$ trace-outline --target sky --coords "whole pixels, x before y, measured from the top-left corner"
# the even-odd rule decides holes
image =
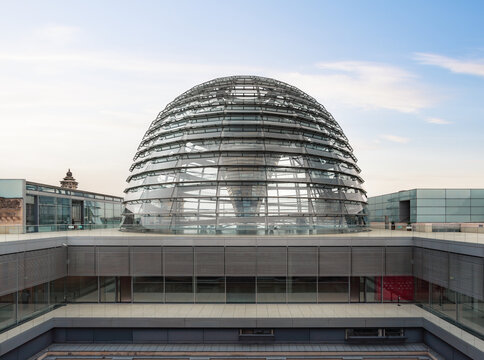
[[[271,77],[294,85],[317,99],[338,121],[353,147],[368,196],[421,187],[484,188],[484,1],[478,1],[262,1],[65,1],[0,1],[0,178],[21,178],[57,186],[69,167],[80,184],[80,189],[122,196],[133,157],[144,134],[159,112],[178,95],[196,85],[220,76],[239,75],[257,75]]]

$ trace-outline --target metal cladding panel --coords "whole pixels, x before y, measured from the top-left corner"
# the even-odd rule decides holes
[[[379,276],[383,275],[384,267],[384,247],[352,247],[352,276]]]
[[[385,275],[394,276],[408,275],[409,276],[413,275],[412,268],[412,247],[387,247],[385,253]]]
[[[318,276],[318,247],[288,247],[288,276]]]
[[[415,247],[414,249],[413,247],[413,276],[414,276],[420,279],[423,279],[423,250],[424,249]]]
[[[81,246],[73,246],[68,248],[68,276],[96,276],[95,247]]]
[[[448,253],[435,250],[425,249],[423,250],[422,267],[423,271],[422,277],[423,279],[433,283],[444,287],[448,287],[449,280],[449,276],[448,269],[449,271]]]
[[[147,247],[131,247],[131,264],[130,268],[132,276],[163,276],[162,251],[161,247]]]
[[[225,271],[227,276],[256,276],[256,263],[257,255],[255,247],[227,247],[225,250]]]
[[[0,296],[8,294],[17,291],[17,276],[18,263],[17,254],[9,254],[0,256]]]
[[[18,289],[22,289],[24,288],[25,278],[25,253],[19,253],[17,254],[18,260]]]
[[[50,280],[55,280],[67,276],[67,247],[58,247],[50,249],[49,253],[50,259],[49,258],[50,268]]]
[[[129,253],[129,247],[96,247],[97,261],[97,275],[102,276],[129,276],[130,272]]]
[[[484,259],[482,258],[464,255],[452,254],[449,255],[449,288],[460,293],[483,300],[484,296],[483,286],[484,282]]]
[[[194,247],[195,259],[195,276],[224,276],[224,270],[225,256],[223,247]]]
[[[25,288],[48,282],[50,277],[49,254],[49,250],[38,250],[34,251],[30,251],[25,253],[24,264],[24,286]]]
[[[287,247],[257,247],[257,276],[287,276]]]
[[[319,250],[319,276],[349,276],[351,269],[351,248],[347,247],[321,247]]]
[[[163,247],[164,263],[164,272],[165,276],[193,276],[193,259],[193,247]]]

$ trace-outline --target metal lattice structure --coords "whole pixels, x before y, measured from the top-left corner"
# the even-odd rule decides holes
[[[202,234],[308,234],[357,231],[367,229],[366,195],[352,149],[341,128],[329,112],[313,98],[295,87],[272,79],[254,76],[233,76],[216,79],[196,86],[179,96],[164,109],[151,124],[139,145],[127,182],[123,228],[127,230],[152,231],[167,233]]]

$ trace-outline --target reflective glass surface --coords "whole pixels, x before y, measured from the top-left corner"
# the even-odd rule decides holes
[[[367,225],[366,198],[353,150],[339,125],[328,111],[314,99],[293,86],[267,78],[236,76],[217,79],[197,86],[178,97],[163,110],[151,124],[138,149],[127,182],[123,226],[125,230],[194,234],[279,234],[296,233],[303,234],[354,231],[365,229]]]

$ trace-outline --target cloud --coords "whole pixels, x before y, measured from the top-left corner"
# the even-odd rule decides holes
[[[484,59],[468,60],[463,60],[444,56],[436,54],[424,53],[415,53],[415,60],[419,61],[421,64],[432,65],[440,67],[452,71],[450,72],[459,73],[480,76],[484,77]]]
[[[379,137],[389,141],[403,144],[407,143],[411,140],[408,138],[402,137],[394,135],[387,134],[383,134]]]
[[[368,109],[385,109],[394,110],[405,113],[414,113],[431,106],[437,101],[435,94],[419,82],[416,75],[401,68],[383,63],[379,63],[355,61],[341,61],[339,62],[326,62],[317,64],[317,68],[322,72],[316,74],[288,73],[277,73],[278,77],[301,88],[309,93],[320,97],[326,102],[342,102],[350,106]]]
[[[335,102],[365,109],[387,109],[407,113],[414,113],[431,106],[437,101],[435,93],[421,84],[416,75],[396,66],[380,63],[353,61],[325,62],[316,64],[315,69],[303,73],[234,64],[206,64],[171,62],[107,52],[78,52],[74,53],[58,52],[41,53],[43,52],[23,53],[0,52],[0,61],[31,64],[56,71],[61,68],[90,68],[103,69],[113,72],[148,74],[180,80],[191,80],[189,83],[232,74],[255,74],[272,77],[291,83],[325,102]]]
[[[429,123],[440,125],[445,125],[450,124],[453,122],[439,118],[431,117],[433,118],[426,118],[425,121]]]
[[[65,44],[73,41],[77,37],[81,30],[79,27],[74,26],[70,26],[51,24],[47,24],[49,25],[34,30],[34,37],[41,41],[45,41],[53,43],[61,44]]]

